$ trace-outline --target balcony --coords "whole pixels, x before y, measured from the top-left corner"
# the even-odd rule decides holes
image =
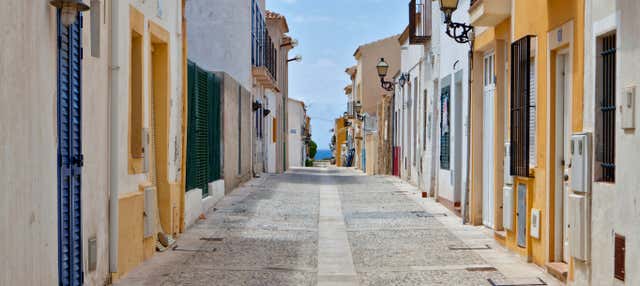
[[[500,23],[509,17],[511,12],[511,0],[473,0],[469,10],[471,26],[480,27],[493,27]]]
[[[258,83],[272,90],[279,91],[277,80],[277,67],[278,57],[276,45],[269,34],[266,28],[264,17],[256,2],[254,4],[252,23],[252,74]]]
[[[409,4],[409,44],[424,44],[430,39],[431,35],[431,0],[411,0]]]

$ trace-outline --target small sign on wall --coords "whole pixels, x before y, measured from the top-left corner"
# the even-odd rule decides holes
[[[290,134],[297,134],[297,130],[295,129],[291,129],[290,132]]]

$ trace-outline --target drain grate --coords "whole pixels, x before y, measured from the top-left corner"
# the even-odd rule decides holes
[[[207,249],[196,249],[180,248],[176,248],[172,250],[174,251],[181,252],[190,252],[199,253],[212,252],[216,252],[217,250],[217,248]]]
[[[490,278],[486,280],[493,286],[544,286],[548,285],[545,281],[538,277],[535,279],[538,281],[527,283],[506,283],[508,284],[501,283],[497,283],[493,280]]]
[[[223,240],[223,238],[211,237],[202,237],[199,239],[203,241],[216,242],[222,242]]]
[[[492,248],[488,245],[483,245],[485,246],[472,247],[466,246],[462,247],[454,246],[448,246],[448,249],[451,250],[488,250]]]
[[[498,270],[494,267],[469,267],[464,270],[471,272],[489,272],[496,271]]]

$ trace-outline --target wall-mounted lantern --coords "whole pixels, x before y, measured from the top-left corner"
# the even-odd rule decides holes
[[[440,10],[444,13],[445,17],[444,23],[447,25],[446,34],[450,37],[459,43],[465,43],[473,41],[474,35],[474,29],[472,26],[461,23],[452,22],[452,14],[457,8],[460,0],[440,0]]]
[[[409,75],[406,73],[402,73],[397,83],[395,82],[391,82],[384,80],[387,75],[389,67],[389,64],[384,61],[384,58],[381,58],[379,62],[376,67],[379,76],[381,81],[381,87],[386,90],[389,91],[394,91],[395,87],[395,84],[397,84],[401,87],[403,87],[409,80]]]
[[[86,11],[91,8],[81,0],[52,0],[48,3],[56,8],[60,9],[61,15],[61,21],[64,26],[67,27],[75,23],[78,12],[82,12]]]

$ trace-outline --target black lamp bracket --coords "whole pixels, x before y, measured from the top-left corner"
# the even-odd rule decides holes
[[[466,43],[470,42],[470,33],[473,33],[474,27],[463,23],[459,23],[453,22],[449,19],[445,24],[447,25],[446,30],[447,35],[459,43]]]

